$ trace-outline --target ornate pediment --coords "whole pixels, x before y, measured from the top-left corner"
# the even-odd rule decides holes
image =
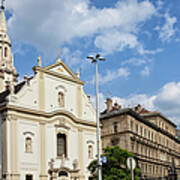
[[[77,77],[65,63],[60,59],[58,59],[55,64],[53,64],[44,68],[46,70],[62,75],[77,79]]]

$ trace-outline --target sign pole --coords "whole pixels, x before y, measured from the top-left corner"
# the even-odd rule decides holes
[[[132,161],[134,160],[130,159],[131,172],[131,179],[134,180],[134,175],[133,162]]]
[[[131,172],[132,180],[134,180],[134,172],[133,168],[131,168]]]

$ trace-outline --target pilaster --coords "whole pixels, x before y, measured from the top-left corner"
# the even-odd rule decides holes
[[[43,72],[39,72],[39,108],[40,110],[44,110],[45,106],[45,93],[44,90],[45,92],[44,83],[44,73]]]
[[[84,161],[84,157],[83,159],[84,154],[83,149],[83,130],[79,128],[78,131],[78,136],[79,150],[78,151],[79,155],[79,159],[80,173],[80,180],[84,180],[85,179],[84,174],[84,163],[83,165]]]
[[[11,175],[11,180],[18,180],[20,179],[20,175],[18,171],[18,148],[17,133],[18,132],[17,125],[17,120],[16,118],[11,116],[10,118],[9,116],[10,120],[10,128],[11,132],[10,136],[11,146],[11,170],[10,177]]]
[[[40,123],[40,172],[39,179],[42,180],[48,180],[48,176],[46,170],[47,172],[46,167],[46,161],[47,163],[46,158],[46,134],[45,125],[44,123]]]
[[[82,87],[83,86],[79,85],[77,87],[77,108],[78,116],[81,120],[82,116]]]

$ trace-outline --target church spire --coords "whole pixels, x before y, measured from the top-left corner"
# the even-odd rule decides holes
[[[0,92],[4,91],[7,87],[15,85],[17,80],[16,80],[18,75],[17,75],[15,67],[14,68],[13,56],[11,52],[11,44],[7,31],[6,19],[5,14],[5,10],[4,1],[6,0],[1,0],[1,4],[0,21]]]
[[[6,22],[5,15],[5,11],[4,13],[5,8],[4,3],[5,0],[1,0],[1,8],[0,21],[0,29],[1,27],[0,31],[7,32]]]

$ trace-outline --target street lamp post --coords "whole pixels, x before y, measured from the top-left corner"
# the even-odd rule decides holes
[[[103,61],[105,61],[105,58],[103,58],[99,55],[101,54],[97,54],[95,57],[91,56],[88,56],[87,58],[92,60],[91,63],[95,63],[96,67],[95,81],[96,83],[96,117],[97,133],[97,153],[98,157],[97,160],[98,176],[98,180],[102,180],[101,164],[100,161],[100,129],[99,114],[99,105],[98,90],[98,60]]]

